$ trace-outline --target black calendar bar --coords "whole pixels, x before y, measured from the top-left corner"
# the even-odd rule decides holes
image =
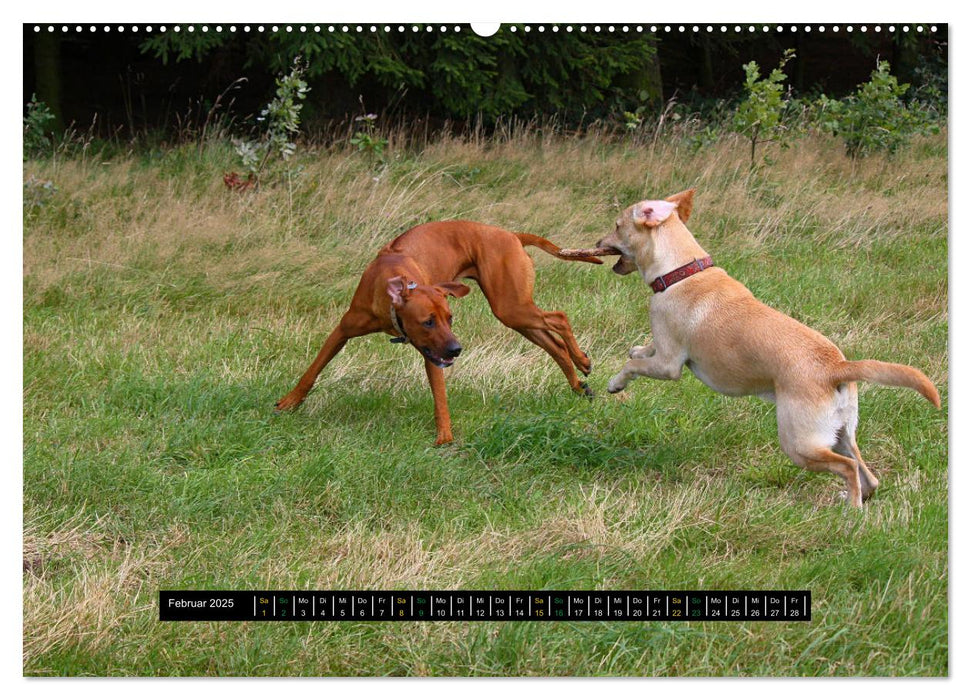
[[[811,620],[811,591],[346,591],[279,591],[159,591],[159,620],[164,621],[518,621],[741,621],[798,622]]]

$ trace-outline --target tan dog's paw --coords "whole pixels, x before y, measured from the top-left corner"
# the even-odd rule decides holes
[[[655,355],[655,350],[653,345],[644,345],[642,346],[634,346],[629,350],[629,359],[642,359]]]
[[[614,394],[623,391],[626,387],[627,383],[624,379],[622,374],[616,374],[609,382],[607,388],[609,393]]]

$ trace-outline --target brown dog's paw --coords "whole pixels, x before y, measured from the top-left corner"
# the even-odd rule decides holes
[[[275,405],[275,411],[288,411],[294,409],[302,403],[304,397],[296,397],[291,394],[288,394],[279,400]]]
[[[579,365],[578,368],[585,376],[589,376],[592,370],[592,362],[589,357],[587,353],[583,353],[584,362]]]

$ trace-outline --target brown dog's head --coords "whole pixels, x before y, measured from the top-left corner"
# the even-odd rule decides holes
[[[620,275],[628,274],[638,269],[636,255],[646,256],[646,260],[652,259],[656,235],[661,232],[662,224],[673,219],[682,222],[687,221],[690,215],[693,201],[694,189],[690,189],[662,200],[645,200],[627,208],[617,220],[614,232],[597,242],[597,247],[612,247],[620,252],[620,258],[612,268],[614,272]]]
[[[432,285],[420,285],[410,282],[400,275],[388,280],[387,291],[404,332],[410,342],[426,358],[440,368],[450,367],[463,348],[451,331],[452,317],[446,296],[462,297],[470,292],[470,288],[462,283],[448,282]]]

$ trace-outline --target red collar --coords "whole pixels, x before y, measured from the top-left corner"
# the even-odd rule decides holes
[[[701,259],[697,259],[666,274],[656,278],[651,282],[650,286],[655,293],[659,293],[665,291],[668,287],[708,268],[713,266],[711,255]]]

